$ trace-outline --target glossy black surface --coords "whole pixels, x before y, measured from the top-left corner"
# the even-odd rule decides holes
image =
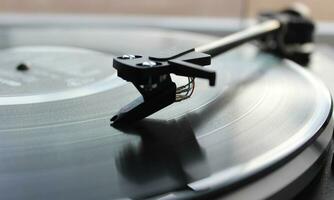
[[[273,165],[308,141],[323,124],[328,116],[330,108],[330,100],[326,89],[305,71],[292,64],[269,55],[260,53],[252,46],[245,46],[213,60],[212,68],[217,70],[217,86],[211,89],[205,80],[196,80],[196,90],[192,99],[187,100],[154,115],[148,119],[125,129],[110,128],[109,119],[120,108],[138,95],[131,85],[117,79],[112,79],[115,84],[91,93],[90,89],[95,87],[99,88],[104,79],[90,84],[79,92],[90,92],[75,97],[52,100],[39,99],[39,103],[11,105],[1,105],[9,97],[4,95],[0,97],[1,124],[0,129],[0,192],[5,199],[110,199],[126,197],[137,198],[164,194],[177,190],[185,190],[199,191],[212,186],[226,187]],[[48,28],[44,30],[32,29],[19,30],[11,29],[7,31],[7,43],[3,47],[22,45],[57,45],[76,46],[95,49],[116,54],[122,54],[132,49],[137,52],[148,53],[163,49],[184,48],[208,41],[212,38],[174,32],[138,30],[87,30],[83,29],[67,30]],[[112,55],[102,54],[105,59],[104,67],[112,60]],[[115,74],[110,64],[110,68],[103,68],[110,76]],[[99,68],[99,59],[92,59],[93,65]],[[173,77],[177,83],[182,83],[182,78]],[[67,95],[73,94],[77,90],[68,89]],[[41,95],[55,94],[46,90]],[[147,43],[148,37],[155,42]],[[65,58],[59,63],[68,63]]]

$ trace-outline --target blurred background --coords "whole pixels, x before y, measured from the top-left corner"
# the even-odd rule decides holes
[[[316,42],[334,46],[334,11],[334,0],[0,0],[0,37],[4,38],[0,44],[0,48],[24,45],[67,45],[107,51],[110,45],[104,42],[110,37],[110,29],[117,29],[121,27],[134,28],[134,32],[141,28],[154,28],[168,30],[174,30],[198,33],[203,33],[209,35],[224,36],[244,28],[255,22],[252,18],[262,11],[276,11],[296,3],[302,3],[310,8],[312,17],[316,20]],[[90,39],[92,38],[101,38],[100,42]],[[119,48],[125,46],[120,44]]]
[[[102,14],[125,15],[157,15],[190,16],[225,17],[253,17],[259,10],[278,9],[291,4],[292,0],[206,0],[122,0],[0,0],[0,13],[50,13],[55,14],[59,13],[74,14]],[[293,2],[301,2],[307,5],[311,8],[313,17],[318,20],[327,21],[334,20],[334,13],[332,10],[334,7],[334,0],[303,0]]]

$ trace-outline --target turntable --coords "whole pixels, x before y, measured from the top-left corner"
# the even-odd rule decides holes
[[[289,53],[272,44],[276,39],[255,31],[250,37],[243,34],[214,42],[216,37],[192,33],[141,27],[114,27],[90,29],[83,27],[72,28],[55,26],[51,27],[38,26],[26,27],[3,28],[1,35],[6,39],[0,52],[0,161],[0,187],[1,199],[206,199],[210,198],[229,199],[292,199],[307,187],[326,164],[326,160],[330,156],[333,131],[331,94],[320,78],[328,84],[324,69],[329,70],[333,63],[329,58],[323,66],[315,61],[323,60],[325,56],[316,52],[308,66],[311,37],[306,37],[307,45],[299,48],[292,44]],[[183,76],[171,76],[169,80],[177,87],[188,88],[169,102],[170,95],[154,100],[167,88],[151,93],[157,87],[152,84],[147,90],[147,72],[131,71],[133,66],[126,61],[147,55],[145,62],[168,63],[168,72]],[[260,37],[261,48],[249,42],[231,50],[231,48],[256,37]],[[270,30],[264,25],[266,34],[274,32],[281,25],[269,20]],[[197,71],[173,71],[176,65],[184,69],[185,65]],[[183,59],[195,46],[196,56]],[[113,121],[123,119],[122,123],[110,126],[111,117]],[[160,74],[157,80],[162,81],[160,72],[152,71],[150,76]],[[202,67],[209,64],[207,55],[213,56],[210,66]],[[130,110],[144,104],[139,110]],[[220,51],[207,51],[212,47]],[[295,31],[306,31],[298,27]],[[161,101],[169,103],[156,105]]]

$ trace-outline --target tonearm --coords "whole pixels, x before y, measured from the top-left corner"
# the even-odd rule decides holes
[[[195,78],[201,78],[208,79],[210,86],[215,86],[216,73],[202,66],[210,65],[212,58],[244,43],[253,40],[257,40],[261,49],[271,52],[279,56],[290,59],[302,65],[306,65],[309,61],[312,48],[314,28],[314,24],[312,20],[302,12],[297,9],[287,9],[280,12],[275,12],[264,13],[259,16],[259,23],[244,30],[219,39],[216,41],[170,55],[149,56],[141,55],[125,55],[114,58],[113,66],[117,71],[118,76],[123,79],[132,83],[142,95],[121,109],[118,114],[111,118],[111,125],[119,125],[140,120],[158,111],[175,102],[181,101],[190,97],[194,89],[194,84]],[[182,86],[177,86],[173,81],[170,74],[188,77],[188,83]]]

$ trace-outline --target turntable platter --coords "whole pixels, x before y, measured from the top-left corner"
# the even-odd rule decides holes
[[[293,63],[258,51],[254,46],[246,45],[214,59],[211,68],[217,71],[217,86],[211,89],[205,81],[196,78],[196,90],[192,98],[169,107],[138,123],[121,130],[109,126],[109,119],[121,107],[138,96],[133,86],[115,77],[112,67],[111,55],[78,49],[63,48],[62,52],[69,51],[67,59],[60,60],[61,66],[83,66],[99,72],[92,75],[90,81],[70,89],[65,83],[62,88],[56,88],[55,83],[48,82],[38,89],[42,94],[26,95],[38,90],[25,83],[21,89],[10,92],[10,97],[1,91],[0,104],[1,119],[0,132],[0,192],[5,199],[88,199],[145,198],[157,196],[174,199],[170,192],[186,190],[195,196],[217,188],[222,189],[274,167],[279,163],[286,162],[297,152],[301,151],[322,133],[328,134],[333,125],[329,122],[332,106],[330,94],[323,84],[305,70]],[[206,36],[164,31],[124,29],[120,31],[102,30],[95,35],[91,32],[68,30],[61,34],[68,37],[57,37],[44,31],[29,30],[24,34],[20,31],[13,33],[13,45],[57,45],[76,46],[97,49],[96,44],[103,44],[100,50],[120,54],[130,49],[144,53],[195,46],[212,39]],[[51,64],[42,66],[53,73],[59,73],[60,68],[48,59]],[[44,47],[53,60],[56,54],[51,47]],[[32,67],[25,76],[30,77],[37,68]],[[0,60],[1,70],[5,70],[4,58]],[[95,43],[87,43],[87,38],[96,38]],[[320,151],[324,151],[328,143],[319,146]],[[183,82],[181,78],[174,77],[177,83]],[[32,47],[28,47],[23,52],[30,52]],[[119,41],[128,41],[124,47]],[[14,49],[5,49],[0,54]],[[44,34],[40,38],[34,34]],[[6,85],[0,85],[5,91]],[[37,38],[30,38],[29,33]],[[81,82],[83,75],[76,82]],[[21,62],[26,62],[25,56]],[[36,98],[40,95],[46,97]],[[17,71],[11,73],[23,73]]]

